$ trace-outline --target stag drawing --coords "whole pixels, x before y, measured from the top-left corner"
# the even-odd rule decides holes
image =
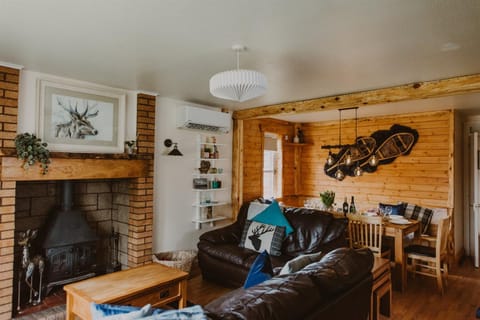
[[[97,109],[95,112],[89,113],[89,110],[94,107],[90,106],[87,100],[85,109],[82,113],[78,111],[78,103],[76,103],[74,108],[72,108],[72,103],[69,103],[67,107],[62,99],[57,98],[57,102],[69,115],[70,121],[63,123],[57,124],[55,130],[55,137],[60,138],[85,139],[86,136],[94,136],[98,134],[98,130],[96,130],[88,119],[98,116],[99,111]]]
[[[32,241],[37,237],[38,233],[38,229],[32,230],[28,229],[28,230],[24,232],[20,232],[18,244],[22,247],[22,267],[19,272],[18,287],[18,292],[17,311],[20,311],[21,283],[23,276],[25,282],[30,289],[29,299],[29,303],[33,303],[35,305],[41,302],[42,281],[43,273],[45,267],[45,263],[43,257],[39,255],[36,255],[31,259],[29,249]],[[38,268],[40,277],[38,290],[33,289],[33,275],[36,267]],[[36,298],[33,300],[31,299]]]
[[[261,246],[262,241],[260,238],[263,234],[274,231],[274,227],[262,224],[258,225],[251,230],[253,234],[248,237],[252,244],[255,249],[255,250],[259,250]]]

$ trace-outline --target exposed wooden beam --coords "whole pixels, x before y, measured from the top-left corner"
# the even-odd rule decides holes
[[[234,120],[232,158],[232,195],[231,193],[232,201],[232,212],[233,210],[232,218],[236,221],[236,216],[238,212],[243,201],[243,133],[244,135],[243,126],[243,120]]]
[[[307,100],[297,101],[253,108],[235,111],[232,118],[241,120],[274,115],[323,111],[356,106],[369,106],[410,100],[414,100],[432,98],[470,93],[480,92],[480,74],[462,76],[445,79],[413,83],[397,86],[366,91],[357,92],[318,98]]]

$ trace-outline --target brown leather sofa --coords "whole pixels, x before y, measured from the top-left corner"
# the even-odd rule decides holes
[[[201,235],[198,245],[198,261],[204,278],[227,286],[238,287],[243,285],[250,268],[258,253],[252,250],[239,247],[242,233],[248,212],[249,203],[244,203],[240,209],[236,222],[228,226],[207,232]],[[311,209],[290,207],[284,210],[284,214],[295,231],[284,240],[280,256],[270,256],[273,268],[281,267],[289,260],[299,255],[313,253],[321,251],[325,253],[337,248],[346,246],[345,232],[348,224],[348,219],[336,219],[329,213]]]
[[[372,282],[373,253],[368,249],[360,249],[340,248],[332,251],[326,255],[318,262],[309,265],[295,273],[278,276],[247,289],[239,288],[207,304],[204,309],[209,319],[218,320],[238,320],[242,319],[255,320],[334,319],[366,320],[370,309],[370,298]]]

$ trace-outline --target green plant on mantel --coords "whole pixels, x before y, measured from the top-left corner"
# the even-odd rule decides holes
[[[39,162],[42,169],[42,174],[46,174],[48,171],[48,167],[50,163],[50,154],[47,148],[47,143],[42,142],[40,138],[37,138],[35,134],[23,133],[19,134],[15,137],[15,145],[17,153],[18,158],[24,161],[23,168],[26,170],[37,162]]]

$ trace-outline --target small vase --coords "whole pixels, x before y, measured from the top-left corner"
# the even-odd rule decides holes
[[[324,211],[328,211],[330,212],[334,210],[333,205],[328,206],[323,203],[322,204],[322,208],[320,208]]]

